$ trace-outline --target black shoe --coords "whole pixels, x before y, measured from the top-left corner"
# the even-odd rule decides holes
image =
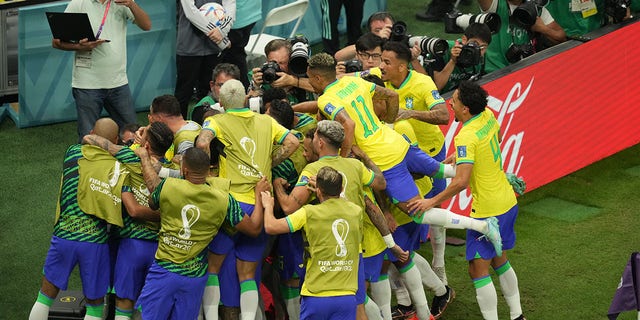
[[[526,317],[525,319],[524,315],[521,314],[520,316],[513,320],[526,320]]]
[[[394,307],[392,307],[392,319],[395,320],[404,320],[413,318],[416,314],[416,312],[413,306],[412,305],[410,306],[398,305]]]
[[[445,294],[441,296],[437,296],[433,298],[431,309],[431,314],[437,319],[440,317],[447,307],[450,302],[452,302],[455,297],[455,291],[451,288],[449,286],[445,286],[447,290]]]

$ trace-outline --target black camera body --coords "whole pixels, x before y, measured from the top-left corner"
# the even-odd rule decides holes
[[[491,12],[472,15],[473,14],[464,14],[456,9],[446,14],[444,19],[445,31],[447,33],[454,33],[459,34],[464,33],[464,30],[472,23],[477,23],[486,24],[489,28],[492,34],[496,33],[500,30],[501,24],[500,16],[496,13]]]
[[[306,75],[307,68],[308,64],[307,62],[310,56],[308,39],[303,35],[294,35],[296,36],[290,39],[291,47],[291,52],[288,65],[290,72],[298,76],[302,76]]]
[[[527,0],[519,6],[512,11],[511,17],[515,23],[527,29],[534,25],[537,19],[540,15],[543,7],[547,4],[549,0]]]
[[[262,79],[263,83],[268,84],[269,84],[275,81],[280,78],[277,74],[277,72],[283,72],[280,68],[278,63],[274,61],[269,61],[265,63],[261,67],[260,71],[262,72]]]
[[[407,41],[409,37],[407,34],[407,26],[405,22],[401,21],[398,21],[393,24],[391,28],[390,41],[405,42]]]
[[[508,49],[505,54],[506,59],[510,63],[514,63],[519,61],[535,53],[535,49],[531,43],[526,43],[524,44],[512,44]]]
[[[455,64],[459,67],[464,68],[472,67],[481,64],[482,60],[481,50],[480,45],[474,41],[470,41],[466,43],[468,44],[463,45],[461,49],[460,55],[458,57]]]
[[[346,73],[351,73],[358,72],[363,70],[363,65],[361,61],[359,60],[349,60],[344,63],[346,71]]]

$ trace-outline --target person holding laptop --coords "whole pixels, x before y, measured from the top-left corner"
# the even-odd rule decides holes
[[[96,34],[96,40],[82,39],[78,43],[65,42],[58,39],[53,39],[52,46],[57,49],[75,52],[72,76],[72,91],[76,104],[79,142],[90,131],[92,126],[99,117],[103,107],[121,128],[128,123],[136,122],[136,115],[126,73],[126,41],[127,21],[132,21],[141,29],[147,31],[151,29],[151,20],[145,11],[132,0],[71,0],[64,12],[87,13],[92,27]]]

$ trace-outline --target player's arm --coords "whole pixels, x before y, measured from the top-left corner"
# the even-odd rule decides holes
[[[149,156],[148,151],[142,146],[133,151],[139,156],[141,160],[141,166],[144,180],[147,187],[152,194],[156,188],[160,183],[161,179],[155,169]],[[156,209],[152,205],[151,208]]]
[[[382,120],[389,123],[393,123],[398,115],[399,105],[398,94],[394,91],[390,89],[376,85],[374,93],[372,97],[373,100],[383,100],[386,106],[384,117]]]
[[[149,31],[151,29],[152,25],[151,21],[148,15],[135,1],[131,0],[115,0],[115,4],[122,5],[128,7],[131,11],[134,17],[134,23],[141,29],[145,31]]]
[[[256,196],[256,204],[253,212],[251,215],[243,214],[243,218],[235,226],[236,229],[241,232],[252,237],[257,237],[261,233],[263,225],[263,218],[264,212],[263,203],[259,201],[262,192],[270,190],[270,185],[264,176],[257,184],[255,188]]]
[[[297,149],[299,145],[299,141],[293,134],[289,132],[285,137],[280,148],[278,149],[272,157],[272,167],[275,167],[290,156]]]
[[[350,117],[344,109],[342,109],[335,115],[334,120],[339,122],[342,124],[345,133],[344,138],[340,151],[340,156],[347,157],[351,151],[353,145],[355,130],[355,123]]]
[[[370,219],[371,221],[380,233],[387,247],[387,248],[391,249],[395,256],[403,263],[407,261],[409,257],[409,252],[404,250],[397,245],[394,240],[386,220],[382,211],[367,195],[364,196],[365,202],[365,211]]]
[[[468,187],[473,168],[473,163],[461,163],[456,166],[456,174],[452,179],[450,183],[444,191],[429,199],[421,199],[408,203],[408,211],[413,213],[418,212],[424,212],[439,205],[444,201],[456,195]]]
[[[292,106],[292,107],[295,112],[299,112],[311,114],[316,114],[318,111],[318,106],[317,101],[307,101],[305,102],[301,102]]]
[[[139,204],[136,200],[132,192],[126,192],[123,190],[121,197],[123,203],[128,213],[132,218],[141,220],[154,221],[160,221],[160,212],[152,209],[149,207]]]
[[[274,194],[280,206],[284,213],[288,215],[297,210],[307,203],[310,196],[312,192],[307,186],[296,186],[289,195],[287,194],[285,189],[288,185],[287,181],[282,178],[276,178],[273,182],[273,186]]]
[[[352,151],[356,157],[358,157],[364,165],[374,173],[374,178],[373,182],[369,185],[373,190],[378,191],[386,189],[386,181],[381,170],[379,168],[364,151],[363,151],[356,145],[352,146]]]
[[[266,191],[261,193],[260,199],[264,208],[264,225],[266,233],[272,235],[282,234],[290,232],[289,225],[286,218],[276,219],[274,213],[274,199],[268,191]]]
[[[210,157],[211,157],[210,150],[209,146],[211,142],[215,137],[215,135],[214,131],[208,128],[203,128],[200,132],[197,138],[196,143],[196,147],[202,150]]]
[[[449,120],[449,114],[445,103],[439,103],[432,108],[428,111],[408,110],[401,110],[398,114],[397,121],[411,118],[424,122],[436,125],[444,125],[448,124]]]
[[[83,143],[99,147],[108,152],[113,156],[114,156],[124,147],[120,145],[114,144],[107,139],[103,137],[93,134],[83,136]]]

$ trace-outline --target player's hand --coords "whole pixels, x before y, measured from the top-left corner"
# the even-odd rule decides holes
[[[404,250],[401,248],[396,244],[394,247],[390,248],[391,251],[398,260],[403,264],[408,261],[409,257],[409,252]]]
[[[363,159],[367,156],[366,153],[365,154],[363,150],[356,145],[352,145],[351,152],[352,155],[359,159]]]
[[[271,184],[267,181],[266,177],[262,177],[257,183],[255,188],[257,193],[260,194],[266,191],[271,191]]]
[[[433,199],[418,199],[408,204],[407,207],[409,211],[411,216],[418,219],[422,219],[422,217],[425,213],[428,210],[435,207],[436,204],[431,200]]]
[[[309,179],[308,183],[306,187],[312,192],[316,192],[316,176],[310,176]]]
[[[260,193],[261,197],[261,201],[264,208],[266,208],[273,209],[274,205],[274,197],[272,196],[270,191],[263,191]]]
[[[146,126],[142,126],[135,132],[134,143],[140,145],[141,145],[143,141],[143,137],[144,133],[147,128]]]
[[[290,185],[285,179],[281,178],[276,178],[273,180],[273,184],[274,188],[278,187],[279,186],[285,189],[289,187]]]
[[[398,121],[412,118],[413,112],[412,110],[400,109],[399,110],[397,116],[395,120],[396,121]]]
[[[260,86],[263,82],[262,75],[263,77],[263,73],[261,72],[261,68],[257,67],[252,70],[252,79],[256,86]]]
[[[213,29],[209,31],[207,35],[210,40],[216,43],[218,43],[223,40],[223,37],[219,29],[214,27]]]
[[[445,159],[442,163],[445,164],[455,165],[456,160],[456,156],[455,153],[453,153]]]
[[[148,152],[144,146],[140,146],[134,150],[134,152],[138,157],[142,159],[146,158],[150,157],[149,156]]]

